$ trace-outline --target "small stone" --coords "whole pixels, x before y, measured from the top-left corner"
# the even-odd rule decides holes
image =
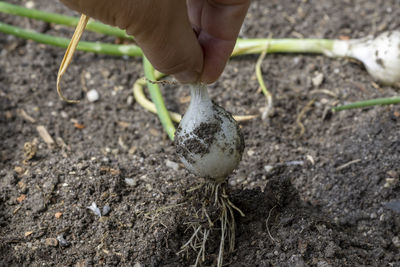
[[[393,170],[391,170],[386,173],[392,178],[400,178],[397,172]]]
[[[265,165],[264,168],[265,172],[268,173],[272,171],[273,170],[273,166],[271,165]]]
[[[324,75],[321,73],[317,73],[316,76],[315,75],[312,79],[312,83],[314,87],[319,87],[322,83],[324,79]]]
[[[392,242],[395,247],[400,248],[400,240],[399,236],[396,236],[392,238]]]
[[[83,260],[78,262],[73,266],[76,267],[86,267],[87,265],[85,260]]]
[[[151,184],[146,184],[145,186],[146,188],[149,192],[153,190],[153,188]]]
[[[178,163],[171,161],[167,159],[165,162],[166,166],[176,171],[180,169],[178,168],[180,167]]]
[[[333,242],[329,242],[325,249],[325,257],[330,258],[334,256],[335,255],[336,247],[335,243]]]
[[[25,182],[21,181],[19,181],[18,184],[18,188],[20,193],[25,194],[27,191],[27,186]]]
[[[134,264],[134,267],[142,267],[142,264],[139,262],[138,262]]]
[[[25,7],[31,9],[35,7],[35,3],[32,1],[28,1],[27,3],[26,1]]]
[[[33,232],[34,231],[27,231],[29,232],[25,232],[24,235],[26,237],[30,236]]]
[[[26,195],[25,194],[21,194],[16,200],[19,202],[17,203],[20,203],[24,201],[26,199]]]
[[[395,212],[400,213],[400,200],[392,200],[392,201],[385,203],[384,204],[385,207]]]
[[[109,205],[105,205],[102,210],[102,215],[105,216],[109,214],[111,210],[111,207]]]
[[[14,170],[18,175],[22,175],[24,171],[24,169],[23,168],[19,166],[15,166]]]
[[[306,265],[301,255],[293,255],[289,258],[288,262],[288,266],[299,267],[305,267]]]
[[[57,236],[57,240],[60,244],[60,246],[64,247],[68,247],[70,244],[71,243],[63,238],[65,237],[61,234],[62,235]]]
[[[385,181],[384,187],[387,188],[391,187],[392,186],[396,183],[396,179],[394,178],[386,178]]]
[[[58,245],[58,240],[54,238],[47,238],[45,241],[46,246],[55,247]]]
[[[255,152],[254,150],[248,150],[247,153],[247,155],[251,157],[252,156],[256,153]]]
[[[133,101],[133,96],[128,96],[127,101],[127,105],[132,105]]]
[[[100,217],[101,217],[101,213],[99,208],[97,206],[95,202],[92,202],[91,206],[86,207],[91,210],[94,214]]]
[[[130,186],[136,186],[137,184],[137,180],[132,178],[125,178],[125,183]]]
[[[56,212],[55,214],[55,218],[59,219],[62,215],[62,213],[60,212]]]
[[[40,192],[36,192],[29,196],[29,201],[26,202],[27,208],[31,210],[33,214],[37,214],[42,212],[46,209],[45,200],[43,194]]]
[[[331,267],[331,266],[328,262],[324,261],[320,261],[317,263],[317,267]]]
[[[87,92],[87,98],[89,102],[94,102],[98,100],[99,100],[100,96],[98,92],[96,91],[98,90],[92,89],[91,90]]]
[[[60,116],[65,119],[68,118],[68,113],[67,113],[64,111],[60,111]]]

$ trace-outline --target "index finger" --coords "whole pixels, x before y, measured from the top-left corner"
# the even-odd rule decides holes
[[[202,47],[204,54],[204,62],[201,80],[207,83],[214,82],[221,74],[233,50],[239,32],[249,6],[251,0],[187,0],[189,9],[189,19],[195,30],[200,30],[198,37],[199,42]]]

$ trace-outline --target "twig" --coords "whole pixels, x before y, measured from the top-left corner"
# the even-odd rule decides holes
[[[54,140],[50,135],[45,127],[41,125],[40,125],[36,128],[40,136],[43,140],[48,146],[50,148],[55,144]]]
[[[306,112],[310,109],[311,105],[315,102],[315,99],[313,99],[306,104],[306,105],[300,112],[296,119],[296,122],[300,130],[299,136],[301,137],[304,133],[305,132],[305,128],[301,120],[304,116]]]
[[[353,164],[357,163],[361,161],[361,159],[355,159],[357,160],[353,160],[342,165],[336,168],[335,170],[338,171],[342,170]]]
[[[58,72],[56,85],[57,87],[57,91],[60,97],[65,101],[69,103],[77,103],[80,101],[78,100],[70,100],[64,97],[64,96],[60,87],[60,82],[62,77],[66,71],[71,61],[77,46],[84,31],[86,26],[89,19],[90,18],[83,14],[82,15],[74,33],[69,45],[68,46]]]
[[[265,120],[272,111],[273,107],[273,101],[271,93],[268,90],[266,86],[262,76],[261,65],[267,53],[268,49],[268,43],[266,43],[264,49],[260,55],[257,61],[255,69],[256,69],[256,76],[261,89],[266,98],[267,102],[267,104],[264,109],[261,116],[262,120]]]
[[[274,209],[278,206],[276,205],[270,209],[268,216],[266,220],[266,225],[267,231],[269,236],[273,242],[277,242],[276,241],[272,236],[269,229],[268,222],[270,217],[273,210]]]
[[[29,122],[34,123],[37,121],[31,116],[25,112],[26,111],[22,109],[18,109],[17,112],[23,119]]]

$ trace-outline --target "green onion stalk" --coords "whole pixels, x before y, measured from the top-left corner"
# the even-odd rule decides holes
[[[175,132],[175,127],[173,123],[168,110],[166,109],[162,95],[158,84],[153,82],[156,78],[155,70],[151,64],[146,57],[143,57],[143,61],[145,76],[147,80],[147,86],[152,100],[156,107],[158,115],[162,125],[168,136],[173,142],[174,138]]]
[[[7,23],[0,22],[0,32],[11,35],[21,38],[35,41],[36,42],[59,47],[63,48],[67,48],[70,41],[69,39],[40,33],[14,26],[6,24]],[[120,45],[104,43],[94,42],[81,41],[78,45],[77,50],[115,56],[131,56],[135,57],[144,55],[138,46],[134,45]]]
[[[10,4],[2,1],[0,1],[0,12],[8,14],[20,16],[43,21],[72,27],[76,27],[79,21],[79,18],[64,15],[27,8],[17,5]],[[125,31],[102,23],[90,20],[86,27],[87,30],[103,34],[117,37],[127,39],[133,39],[133,37],[128,35]]]

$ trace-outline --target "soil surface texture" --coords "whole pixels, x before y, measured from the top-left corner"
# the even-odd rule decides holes
[[[188,173],[179,162],[173,144],[167,137],[157,117],[144,109],[133,99],[132,84],[143,75],[141,58],[124,58],[77,52],[62,82],[65,97],[82,100],[77,104],[69,104],[60,100],[56,91],[56,75],[65,50],[0,34],[0,266],[188,266],[196,261],[196,253],[176,254],[192,234],[184,228],[190,206],[184,205],[188,189],[196,187],[202,180]],[[379,85],[370,77],[361,64],[353,60],[329,58],[317,55],[269,54],[262,63],[263,78],[274,98],[274,111],[265,122],[260,117],[240,124],[246,146],[239,168],[229,179],[229,192],[233,203],[244,212],[245,217],[235,214],[237,223],[235,251],[224,256],[226,266],[400,266],[400,106],[393,105],[332,113],[330,108],[334,105],[372,98],[393,96],[400,92],[396,87]],[[400,1],[396,0],[308,0],[301,1],[279,0],[253,0],[240,36],[244,38],[262,37],[356,38],[400,28]],[[266,103],[255,76],[255,64],[259,55],[232,58],[220,79],[208,89],[212,99],[235,115],[261,114]],[[71,38],[74,29],[0,13],[0,21],[44,33]],[[162,86],[167,108],[183,114],[188,105],[189,88],[175,85]],[[54,0],[35,0],[28,3],[38,9],[79,16]],[[207,260],[199,266],[215,266],[219,244],[216,238],[207,246]],[[87,32],[82,39],[91,41],[116,42],[115,38]],[[90,103],[85,95],[93,88],[100,94],[100,100]],[[27,5],[28,1],[6,0],[14,4]]]

